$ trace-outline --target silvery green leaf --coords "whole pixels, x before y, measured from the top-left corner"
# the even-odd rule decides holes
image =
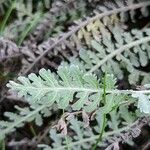
[[[139,108],[141,112],[143,112],[147,114],[150,114],[150,100],[149,96],[146,95],[141,93],[136,93],[132,94],[133,97],[138,98],[138,108]]]

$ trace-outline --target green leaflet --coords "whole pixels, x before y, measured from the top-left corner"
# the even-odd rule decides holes
[[[28,101],[36,103],[39,101],[44,103],[43,99],[47,99],[49,103],[49,105],[51,105],[56,102],[60,109],[65,109],[69,106],[73,108],[73,110],[78,110],[83,109],[90,112],[97,109],[102,99],[103,91],[102,89],[103,85],[97,78],[96,76],[89,73],[84,72],[80,70],[78,66],[72,65],[70,66],[60,66],[57,71],[58,75],[54,75],[56,74],[50,72],[50,70],[41,69],[39,72],[39,76],[38,76],[33,73],[29,74],[28,77],[18,77],[18,81],[21,83],[17,83],[13,81],[8,81],[10,82],[6,85],[12,90],[13,90],[17,91],[19,96],[23,96],[27,98]],[[120,93],[122,95],[130,95],[139,99],[138,104],[138,108],[140,108],[141,112],[149,113],[149,96],[150,90],[137,91],[127,90],[117,90],[115,85],[116,83],[116,79],[114,79],[113,75],[106,74],[106,82],[107,86],[106,91],[107,94],[113,94],[118,95],[115,99],[119,98]],[[144,106],[147,106],[146,111]],[[143,105],[142,103],[141,101],[143,101]],[[109,105],[112,106],[112,104]]]
[[[20,83],[15,83],[14,81],[10,81],[7,85],[7,87],[11,88],[13,90],[17,91],[19,96],[28,98],[26,99],[33,102],[42,101],[43,98],[47,98],[52,105],[55,101],[58,104],[59,108],[63,109],[67,108],[70,104],[70,102],[74,102],[73,103],[71,107],[75,110],[79,110],[83,108],[84,108],[84,106],[88,107],[91,103],[95,101],[97,102],[94,106],[92,110],[95,110],[99,104],[100,99],[98,98],[97,97],[98,101],[97,100],[92,98],[96,93],[101,93],[101,86],[99,81],[95,75],[83,73],[77,66],[72,65],[72,66],[64,67],[60,66],[58,69],[58,76],[50,72],[50,70],[41,69],[39,72],[39,76],[36,75],[32,73],[27,77],[29,78],[23,77],[18,77],[18,81],[20,81]],[[115,79],[110,78],[110,80],[108,77],[108,81],[111,85],[111,83],[116,82]],[[111,86],[109,90],[115,88]]]
[[[143,112],[147,114],[150,114],[150,95],[145,95],[141,93],[135,94],[137,93],[131,95],[134,96],[132,97],[138,98],[138,106],[137,107],[141,110],[139,111]]]

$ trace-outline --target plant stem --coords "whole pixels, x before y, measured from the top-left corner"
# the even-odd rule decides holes
[[[98,144],[102,139],[103,134],[105,129],[106,121],[106,114],[103,114],[103,117],[102,128],[100,128],[100,133],[98,138],[97,141],[92,149],[92,150],[96,150]]]
[[[3,140],[2,145],[2,150],[5,150],[5,140]]]
[[[93,150],[95,150],[96,149],[98,144],[102,139],[103,134],[105,129],[106,123],[106,115],[104,112],[103,116],[102,127],[100,127],[99,137],[98,137],[97,141],[92,149]],[[105,107],[106,101],[106,85],[107,87],[106,82],[106,71],[104,76],[103,83],[103,101]]]
[[[106,103],[106,85],[107,87],[106,82],[106,76],[107,74],[106,71],[104,76],[103,83],[103,96],[104,106]]]
[[[66,87],[60,86],[56,87],[58,86],[54,87],[49,87],[47,86],[43,87],[39,88],[41,87],[37,87],[30,85],[28,86],[26,86],[25,89],[32,90],[40,90],[41,88],[41,91],[51,92],[49,91],[53,92],[60,91],[58,92],[65,91],[80,92],[80,91],[84,92],[95,93],[99,92],[103,92],[103,90],[101,89],[93,88],[87,87],[89,88],[83,87],[68,87],[70,86]],[[139,90],[141,91],[135,90],[123,90],[113,89],[111,90],[106,90],[106,93],[109,94],[130,94],[128,95],[133,94],[139,93],[146,94],[150,94],[150,90]],[[22,88],[18,89],[20,88],[17,89],[19,90]]]
[[[1,150],[5,150],[5,139],[4,139],[0,141],[0,148]]]
[[[32,125],[30,123],[29,127],[30,125],[30,129],[34,137],[37,136],[37,135]]]
[[[12,11],[13,10],[16,3],[16,0],[14,0],[11,5],[7,11],[3,21],[0,28],[0,33],[1,35],[4,30],[6,24],[9,18]]]

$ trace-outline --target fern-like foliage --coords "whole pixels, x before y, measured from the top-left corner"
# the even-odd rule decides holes
[[[1,39],[1,49],[0,51],[1,61],[8,57],[14,53],[22,52],[27,59],[22,60],[28,65],[24,73],[28,73],[38,62],[51,64],[49,58],[61,52],[61,58],[67,59],[70,64],[64,63],[59,67],[57,73],[53,73],[49,70],[43,69],[39,70],[39,75],[32,73],[25,77],[22,76],[18,77],[18,82],[11,81],[6,85],[11,90],[16,91],[19,97],[24,97],[29,103],[29,107],[25,108],[16,107],[16,113],[5,112],[5,116],[9,119],[5,121],[0,121],[0,140],[13,131],[22,126],[27,122],[35,121],[36,125],[42,125],[42,118],[50,116],[52,110],[51,106],[55,104],[64,111],[69,111],[69,115],[66,119],[64,115],[61,119],[61,126],[60,128],[65,135],[59,133],[54,129],[50,130],[50,137],[53,141],[51,146],[43,145],[38,146],[47,150],[52,149],[64,149],[70,147],[73,149],[89,149],[93,146],[99,135],[99,129],[102,128],[102,123],[104,119],[104,115],[109,114],[106,118],[110,132],[104,131],[102,143],[104,147],[107,142],[111,143],[115,141],[119,142],[124,140],[125,141],[131,138],[136,137],[140,134],[140,128],[145,123],[149,123],[149,117],[142,118],[136,125],[132,126],[132,123],[141,115],[149,116],[150,112],[150,88],[149,83],[150,81],[149,74],[138,69],[141,67],[146,67],[150,59],[150,29],[146,28],[139,30],[135,30],[129,31],[122,29],[122,23],[129,21],[136,21],[136,11],[142,17],[146,17],[150,14],[148,9],[150,1],[117,1],[111,4],[107,2],[104,7],[98,6],[96,10],[91,17],[86,17],[82,20],[76,21],[74,26],[70,27],[68,33],[63,33],[59,36],[55,38],[50,38],[40,44],[46,37],[44,33],[48,33],[58,30],[52,28],[57,24],[58,18],[63,20],[62,16],[67,16],[69,12],[68,8],[73,8],[75,12],[69,15],[74,18],[77,10],[81,4],[82,0],[63,2],[57,1],[53,2],[52,7],[45,15],[39,13],[34,9],[32,1],[22,1],[14,5],[17,10],[16,17],[13,24],[5,28],[5,36],[12,39],[18,37],[22,30],[24,30],[18,43],[20,45],[26,36],[40,20],[41,16],[45,16],[33,33],[32,32],[19,49],[14,43],[7,40]],[[116,84],[116,77],[121,80],[124,76],[124,70],[128,71],[130,84],[134,84],[141,80],[144,85],[142,90],[118,90]],[[133,103],[137,109],[135,115],[128,110],[129,103]],[[11,34],[13,37],[8,37],[7,35],[8,31],[16,33],[16,35]],[[82,121],[80,117],[73,115],[78,113],[82,112]],[[102,73],[106,73],[105,78],[100,78]],[[89,123],[92,119],[96,122],[94,125]],[[38,2],[39,6],[41,8],[42,2]],[[70,60],[69,56],[74,56]],[[107,139],[108,135],[110,140]]]
[[[2,15],[6,12],[13,0],[1,0],[0,3],[0,15]],[[51,6],[52,1],[50,0],[40,0],[38,1],[40,2],[36,3],[38,8],[39,6],[41,8],[42,7],[46,7],[48,10]],[[28,4],[28,6],[32,7],[33,2],[35,6],[35,4],[33,0],[28,1],[29,0],[25,1],[27,0],[20,0],[22,1],[18,1],[19,4],[19,2],[24,3],[25,2],[26,3],[27,1]],[[29,2],[31,3],[28,3]]]
[[[45,100],[41,103],[30,103],[30,107],[20,108],[22,107],[16,106],[15,105],[16,111],[15,113],[7,112],[5,112],[5,116],[10,120],[8,121],[0,121],[0,140],[6,137],[5,136],[5,135],[10,133],[14,131],[15,131],[16,127],[17,128],[23,127],[25,123],[33,121],[35,121],[35,124],[39,126],[41,126],[43,123],[43,117],[47,117],[51,115],[52,113],[52,109],[53,111],[55,107],[51,108],[48,101],[46,100]],[[43,103],[44,101],[44,105]]]
[[[76,21],[74,26],[70,27],[68,32],[67,33],[63,33],[58,37],[53,39],[51,38],[41,44],[37,47],[37,52],[39,51],[40,56],[32,60],[33,62],[31,66],[26,69],[25,73],[28,73],[42,58],[47,59],[43,57],[51,51],[53,51],[56,55],[59,51],[67,60],[71,53],[71,55],[73,55],[77,53],[73,52],[82,48],[86,45],[87,47],[91,47],[91,41],[94,40],[99,40],[102,35],[104,27],[108,30],[114,26],[114,24],[117,24],[125,21],[122,18],[126,16],[133,16],[130,18],[134,18],[137,10],[141,10],[140,18],[144,15],[148,15],[149,13],[150,12],[146,9],[150,4],[150,2],[146,1],[142,2],[139,1],[138,3],[133,3],[129,5],[120,5],[120,2],[117,6],[116,4],[113,9],[108,9],[103,7],[97,12],[93,14],[93,17],[90,17],[84,18],[85,21],[80,20]],[[67,50],[67,54],[63,51],[64,52],[60,51],[63,49]],[[129,18],[126,17],[126,22]],[[147,11],[142,11],[145,10]],[[130,12],[129,14],[127,13]]]
[[[102,121],[100,117],[101,116],[101,112],[97,112],[97,116],[96,120],[98,125],[96,125],[91,128],[90,127],[86,128],[84,127],[84,123],[78,119],[73,117],[67,122],[69,122],[68,129],[72,131],[72,135],[70,137],[69,135],[67,136],[68,140],[68,143],[66,143],[64,135],[60,133],[57,133],[56,129],[51,129],[49,134],[52,141],[52,144],[50,145],[43,144],[39,144],[39,147],[44,149],[45,150],[52,150],[50,149],[57,150],[61,150],[65,149],[69,147],[74,150],[77,149],[81,150],[82,149],[91,149],[93,144],[95,143],[95,141],[98,137],[98,130],[100,126],[101,122],[99,121]],[[150,118],[148,117],[144,117],[139,119],[134,123],[128,124],[128,126],[125,126],[119,129],[119,127],[117,130],[106,132],[103,135],[103,141],[97,146],[99,147],[103,146],[103,147],[107,146],[108,143],[116,142],[125,141],[131,140],[133,137],[137,137],[138,136],[140,132],[140,128],[146,123],[147,125],[150,120]]]
[[[91,129],[90,128],[88,129],[89,128],[84,128],[84,123],[78,120],[76,119],[78,118],[72,118],[69,123],[70,123],[69,126],[72,131],[73,133],[74,131],[74,136],[69,138],[68,137],[68,141],[71,145],[70,144],[72,150],[77,149],[90,149],[92,144],[94,144],[94,140],[98,137],[94,136],[94,135]],[[56,149],[65,149],[66,147],[65,139],[64,135],[60,134],[57,133],[56,129],[52,129],[51,131],[50,129],[50,136],[53,140],[52,146],[50,146],[42,144],[38,146],[41,147],[45,150]],[[91,139],[86,142],[88,142],[90,143],[88,144],[85,142],[82,142],[87,139],[85,138],[89,139],[90,137]],[[72,145],[72,143],[73,141],[76,143]]]
[[[44,39],[46,39],[53,34],[53,36],[58,34],[58,33],[62,32],[63,28],[64,28],[62,24],[66,24],[70,23],[70,21],[74,20],[85,14],[86,11],[85,10],[87,4],[86,2],[82,0],[74,1],[75,0],[67,1],[62,1],[58,0],[53,2],[51,7],[48,12],[45,13],[40,19],[35,30],[28,35],[26,40],[23,42],[21,50],[23,54],[25,57],[22,62],[23,66],[22,70],[19,72],[23,73],[26,68],[28,68],[29,64],[33,62],[34,62],[35,58],[41,53],[43,53],[43,49],[42,48],[38,48],[39,46],[38,44],[44,41]],[[48,59],[46,59],[41,63],[49,62]],[[57,24],[59,24],[59,26],[57,25],[57,29],[56,27],[56,23]],[[53,39],[52,38],[51,43],[53,43]],[[68,23],[68,19],[69,17],[69,21]]]
[[[11,24],[7,26],[4,32],[4,36],[12,40],[16,41],[19,45],[23,43],[19,43],[20,35],[23,36],[26,32],[27,36],[26,34],[28,40],[24,41],[24,46],[26,45],[27,46],[28,44],[29,49],[30,49],[33,42],[36,43],[43,41],[45,37],[48,37],[51,32],[56,32],[60,31],[63,26],[62,26],[55,28],[54,27],[58,22],[60,23],[67,20],[67,15],[69,15],[71,19],[76,19],[78,13],[79,13],[83,14],[85,11],[85,7],[86,3],[85,3],[81,0],[76,1],[72,0],[67,2],[56,0],[58,1],[50,2],[46,2],[47,0],[44,1],[40,0],[35,4],[34,0],[30,0],[24,1],[25,0],[20,0],[14,5],[14,9],[17,16],[16,17],[11,23]],[[44,4],[42,3],[50,3],[45,6],[49,8],[49,10],[45,10]],[[69,12],[70,9],[72,9],[72,13]],[[24,33],[25,32],[21,32],[25,30],[28,30]]]
[[[14,4],[13,9],[16,14],[16,17],[14,17],[10,24],[6,26],[4,31],[3,32],[3,36],[7,38],[8,39],[12,40],[16,42],[18,42],[18,44],[20,44],[22,39],[25,38],[26,34],[34,28],[35,26],[40,20],[42,12],[38,11],[37,10],[42,9],[42,5],[40,0],[38,3],[37,1],[36,11],[34,7],[33,1],[28,1],[30,0],[24,1],[25,0],[21,0],[19,1],[15,1]]]
[[[48,12],[47,11],[41,19],[40,22],[37,26],[34,32],[32,33],[31,34],[28,40],[30,40],[35,43],[40,41],[44,41],[42,40],[47,37],[45,35],[49,36],[48,35],[48,33],[51,34],[52,32],[56,32],[60,30],[62,26],[55,28],[56,23],[65,21],[68,15],[74,20],[78,14],[79,13],[84,14],[85,9],[85,5],[87,5],[81,0],[77,0],[79,1],[70,0],[72,1],[55,1],[52,3],[52,7],[50,8]],[[69,11],[71,8],[72,12]],[[60,18],[62,19],[59,19]]]
[[[130,84],[136,84],[139,80],[139,78],[142,79],[142,84],[144,84],[149,83],[150,79],[148,73],[141,71],[138,69],[140,66],[144,67],[148,65],[150,60],[150,47],[149,43],[150,39],[150,29],[148,28],[141,31],[142,30],[137,30],[135,29],[130,32],[126,32],[122,29],[120,27],[116,26],[117,27],[111,28],[111,33],[106,30],[102,33],[102,39],[96,40],[91,41],[91,46],[93,47],[88,50],[86,50],[82,48],[79,53],[80,59],[76,59],[72,58],[70,61],[75,64],[80,64],[81,68],[83,68],[90,72],[97,72],[100,68],[102,72],[107,72],[111,74],[114,74],[118,79],[122,79],[124,77],[124,73],[123,70],[125,69],[130,73],[128,79]]]
[[[28,78],[23,77],[19,77],[18,79],[21,83],[21,84],[11,81],[6,85],[10,88],[18,91],[19,96],[24,96],[28,99],[35,102],[38,101],[42,101],[43,96],[44,97],[49,97],[49,101],[53,104],[54,102],[58,102],[57,103],[61,109],[65,109],[70,104],[68,103],[73,102],[74,95],[76,95],[77,100],[72,106],[74,110],[79,110],[84,107],[85,107],[84,104],[87,108],[92,109],[92,110],[96,108],[100,101],[101,96],[101,89],[100,84],[95,75],[89,74],[86,75],[84,72],[80,71],[78,67],[74,66],[70,66],[72,67],[59,67],[58,72],[59,80],[57,80],[58,77],[54,74],[50,72],[50,70],[41,69],[39,72],[40,77],[33,74],[33,73],[28,76]],[[91,98],[95,96],[100,98],[96,100],[95,100],[93,104],[93,107],[89,104],[86,105],[86,103],[91,102],[95,99]],[[109,84],[113,86],[114,82],[112,83],[113,80],[109,80],[112,82]],[[110,87],[110,91],[112,87]]]
[[[70,65],[72,66],[67,67],[61,66],[59,67],[57,72],[58,76],[57,76],[49,70],[41,69],[39,72],[39,76],[38,76],[33,73],[27,76],[29,77],[27,78],[22,76],[18,77],[18,81],[21,83],[17,83],[13,81],[8,81],[10,82],[6,85],[13,90],[17,91],[19,96],[23,96],[27,99],[32,102],[35,102],[42,101],[43,98],[48,98],[50,103],[52,104],[56,102],[59,107],[59,108],[64,109],[68,107],[69,105],[75,110],[85,109],[86,111],[90,112],[96,109],[99,105],[102,100],[103,89],[102,88],[102,84],[96,76],[91,74],[88,74],[80,70],[78,66]],[[106,89],[108,94],[131,94],[135,97],[137,97],[142,101],[148,102],[148,105],[149,103],[149,97],[146,95],[150,92],[149,90],[139,91],[134,91],[130,90],[120,91],[115,88],[115,85],[116,81],[112,75],[107,75],[106,80],[107,89]],[[146,110],[145,111],[145,107],[141,107],[140,103],[139,106],[142,112],[148,113],[150,112],[149,104]],[[145,98],[141,97],[143,96],[147,97]]]
[[[148,83],[144,88],[146,89],[142,91],[124,90],[120,90],[116,89],[116,79],[111,75],[105,75],[105,83],[96,77],[97,76],[80,70],[78,66],[70,65],[72,66],[61,66],[58,68],[57,75],[53,73],[49,70],[41,69],[39,72],[39,76],[33,73],[29,74],[27,78],[22,76],[18,77],[18,81],[21,83],[17,83],[13,81],[9,81],[7,85],[10,89],[18,92],[18,96],[20,97],[24,96],[30,103],[30,108],[22,108],[16,107],[19,113],[5,113],[5,115],[11,120],[6,122],[2,121],[0,123],[0,137],[4,139],[5,135],[15,130],[15,128],[23,126],[25,122],[27,122],[35,120],[37,125],[42,125],[42,114],[45,116],[51,115],[49,110],[54,103],[61,109],[66,109],[70,108],[76,111],[82,110],[89,113],[100,109],[100,114],[107,114],[125,103],[130,102],[135,103],[142,113],[150,114],[150,92]],[[108,85],[106,86],[106,99],[105,104],[103,97],[104,93],[103,88],[104,84]],[[78,138],[83,139],[83,135],[79,135],[83,132],[77,132]],[[113,130],[117,127],[109,123],[109,125]],[[114,118],[114,114],[111,114],[111,119],[116,120],[116,118]],[[73,125],[77,125],[77,130],[80,123],[73,123]],[[91,134],[86,132],[83,134],[91,135]],[[126,120],[126,117],[123,118]],[[97,137],[96,136],[93,140]]]

